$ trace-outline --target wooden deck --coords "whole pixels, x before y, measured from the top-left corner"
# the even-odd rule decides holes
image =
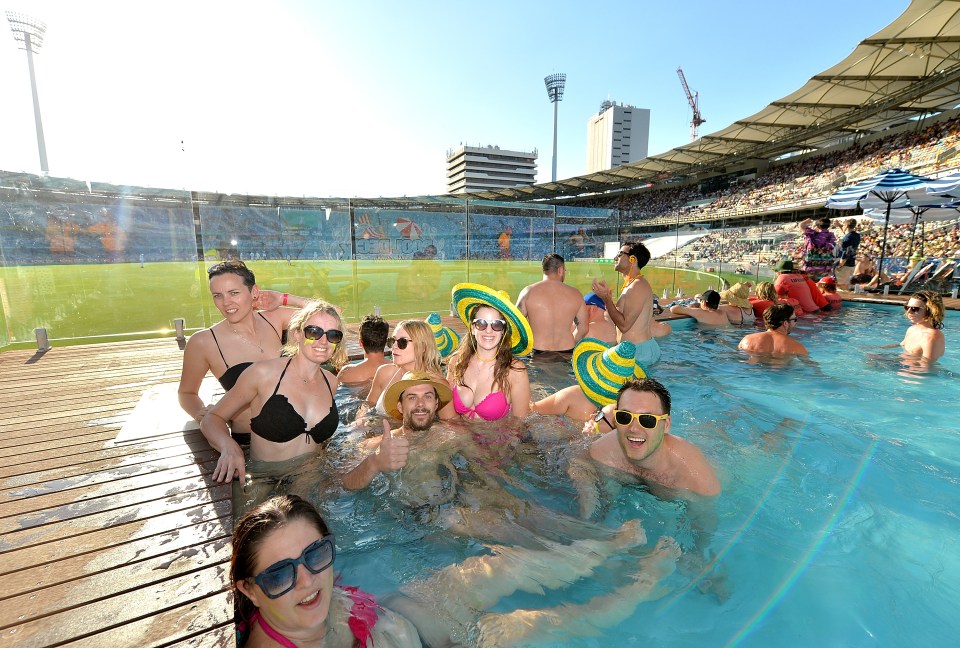
[[[55,348],[44,354],[27,351],[0,352],[0,577],[0,645],[162,646],[171,644],[231,646],[235,645],[229,577],[231,518],[229,488],[209,481],[217,456],[177,404],[175,394],[183,353],[175,339],[167,339]],[[359,357],[356,323],[348,327],[349,355]],[[464,327],[454,318],[444,317],[444,322],[462,332]]]

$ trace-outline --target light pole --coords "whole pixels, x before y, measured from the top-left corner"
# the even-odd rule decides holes
[[[21,49],[26,50],[31,86],[41,170],[44,175],[49,175],[49,171],[46,153],[33,60],[33,51],[41,47],[46,26],[43,22],[25,15],[8,11],[6,13],[15,40],[21,44]]]
[[[552,181],[555,182],[557,178],[557,130],[558,104],[562,99],[565,85],[566,75],[562,73],[558,73],[547,76],[544,80],[549,99],[554,105],[553,144],[552,173]]]

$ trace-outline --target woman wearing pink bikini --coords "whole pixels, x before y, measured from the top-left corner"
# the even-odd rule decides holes
[[[465,419],[497,420],[510,415],[521,419],[529,413],[530,387],[525,364],[515,356],[530,354],[533,344],[532,333],[528,322],[506,294],[478,284],[459,284],[453,287],[453,304],[470,333],[462,338],[459,348],[449,359],[447,378],[452,387],[454,409]]]
[[[239,644],[249,648],[268,646],[290,647],[320,645],[332,648],[363,646],[410,648],[421,646],[418,632],[407,619],[377,603],[373,596],[355,588],[335,584],[333,570],[335,555],[334,538],[325,522],[312,505],[297,496],[283,495],[269,500],[241,518],[233,534],[233,555],[231,565],[231,579],[237,591]]]

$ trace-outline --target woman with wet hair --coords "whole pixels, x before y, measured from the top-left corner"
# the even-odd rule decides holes
[[[226,261],[215,264],[208,269],[209,288],[215,305],[224,319],[208,329],[201,330],[191,335],[184,351],[182,370],[178,391],[179,402],[184,411],[199,423],[210,408],[199,396],[200,383],[208,372],[215,376],[225,391],[231,390],[243,372],[255,362],[280,357],[283,337],[296,310],[308,302],[301,297],[259,289],[254,274],[242,261]],[[249,436],[250,412],[242,409],[231,421],[231,431],[246,443]]]

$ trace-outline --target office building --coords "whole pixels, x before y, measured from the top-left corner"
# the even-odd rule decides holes
[[[626,163],[644,159],[648,154],[650,115],[650,110],[617,103],[609,100],[603,102],[598,114],[588,120],[587,173],[592,173],[612,168]]]
[[[498,146],[489,145],[485,147],[476,147],[464,146],[447,152],[447,191],[452,194],[487,190],[492,189],[531,185],[536,181],[536,167],[537,151],[527,152],[503,150]]]

